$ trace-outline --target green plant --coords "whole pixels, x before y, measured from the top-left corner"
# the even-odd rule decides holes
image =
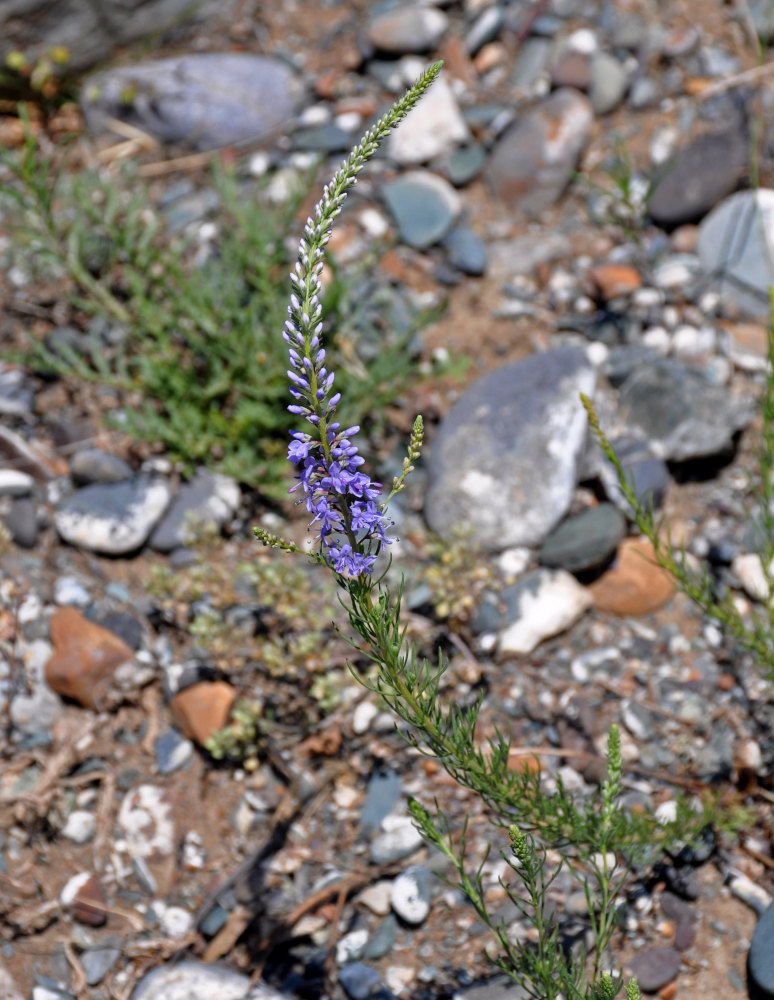
[[[652,862],[666,846],[700,831],[707,817],[678,801],[675,820],[661,824],[652,813],[627,812],[620,804],[622,761],[617,727],[610,730],[606,781],[592,798],[578,802],[559,779],[551,795],[544,786],[538,769],[515,771],[509,767],[510,739],[500,730],[483,745],[476,736],[483,695],[472,705],[444,704],[440,681],[447,665],[441,652],[436,663],[419,656],[401,620],[402,583],[393,589],[387,581],[388,562],[378,573],[379,559],[391,542],[388,501],[402,489],[422,449],[423,424],[417,417],[402,469],[385,495],[363,470],[354,439],[358,427],[345,428],[337,413],[340,402],[321,340],[323,309],[319,277],[323,264],[323,251],[347,193],[383,138],[413,107],[441,69],[441,63],[432,66],[354,148],[326,188],[301,238],[284,338],[289,347],[291,410],[306,429],[293,431],[287,457],[297,466],[297,485],[317,533],[312,561],[332,571],[354,636],[346,638],[356,653],[353,676],[377,695],[405,725],[400,731],[410,746],[435,760],[461,785],[475,792],[490,809],[495,845],[500,845],[514,880],[503,887],[534,929],[534,945],[513,944],[505,927],[490,917],[483,889],[482,868],[468,857],[465,829],[452,831],[448,817],[413,800],[409,808],[422,835],[452,862],[453,883],[464,892],[495,937],[498,964],[537,1000],[613,1000],[624,984],[605,967],[618,916],[618,897],[633,866]],[[561,924],[550,915],[546,892],[557,872],[548,866],[549,855],[576,878],[584,891],[593,943],[590,951],[563,951]],[[290,553],[303,553],[296,544],[258,527],[255,534],[266,545]],[[629,1000],[640,996],[634,981],[625,986]],[[460,553],[461,566],[471,553]]]
[[[285,443],[292,421],[284,404],[286,359],[277,335],[286,317],[286,303],[281,281],[290,264],[286,243],[301,196],[281,206],[269,204],[255,183],[242,181],[233,170],[216,166],[212,180],[218,196],[217,235],[209,242],[192,235],[172,236],[130,163],[116,179],[97,171],[67,172],[61,150],[46,155],[29,129],[20,151],[0,153],[5,179],[0,186],[0,204],[26,266],[69,278],[75,308],[102,320],[77,349],[60,342],[31,340],[20,359],[47,371],[116,387],[123,395],[123,406],[112,421],[131,434],[159,443],[189,471],[199,464],[209,465],[279,500],[285,493],[283,481]],[[414,312],[396,336],[389,331],[390,315],[364,307],[371,296],[362,275],[336,273],[324,296],[342,388],[347,394],[346,420],[353,422],[372,410],[379,414],[412,380],[410,341],[426,317]]]
[[[239,764],[250,772],[258,767],[260,753],[263,745],[264,729],[262,725],[262,707],[259,703],[239,699],[232,710],[230,723],[211,735],[205,742],[205,748],[215,760]]]

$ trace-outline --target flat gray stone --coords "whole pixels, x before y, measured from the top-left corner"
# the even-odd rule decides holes
[[[601,566],[612,556],[626,533],[626,518],[613,504],[603,503],[583,511],[561,523],[545,540],[538,553],[539,562],[545,566],[564,569],[570,572],[580,572]]]
[[[75,484],[79,486],[90,485],[94,483],[103,483],[120,482],[131,478],[133,472],[128,463],[116,456],[97,448],[81,449],[73,455],[70,461],[70,474]]]
[[[473,542],[490,552],[521,545],[537,547],[567,512],[574,490],[586,435],[587,419],[579,399],[579,392],[592,393],[596,377],[584,351],[573,347],[559,347],[491,372],[470,387],[443,420],[429,454],[425,513],[432,531],[449,538],[456,524],[470,527]]]
[[[167,552],[190,543],[192,534],[203,524],[215,525],[219,529],[231,519],[239,506],[241,495],[238,483],[228,476],[199,469],[189,483],[183,484],[150,538],[150,546],[157,551]]]
[[[612,112],[623,100],[627,90],[629,81],[628,74],[621,62],[609,53],[599,52],[591,59],[589,97],[595,115],[603,115]]]
[[[144,475],[125,482],[89,485],[61,502],[54,514],[54,524],[64,541],[88,550],[105,554],[120,555],[137,551],[146,541],[170,502],[172,495],[171,485],[164,479]]]
[[[559,199],[573,175],[582,152],[588,141],[593,120],[593,111],[588,99],[574,88],[560,88],[506,132],[496,146],[490,160],[489,174],[496,195],[508,206],[518,207],[531,216],[536,216]]]
[[[648,993],[655,992],[675,978],[679,971],[681,964],[680,954],[673,947],[657,947],[644,950],[635,955],[627,964],[627,979],[630,974],[637,979],[640,989]]]
[[[734,396],[725,386],[712,383],[698,370],[687,366],[676,359],[664,358],[634,372],[624,383],[620,391],[619,406],[628,427],[638,429],[647,439],[653,451],[664,460],[683,461],[705,458],[725,453],[732,448],[734,435],[749,424],[757,411],[754,399]]]
[[[96,135],[109,130],[109,118],[126,121],[164,143],[183,143],[202,150],[253,140],[270,134],[294,114],[301,87],[289,66],[278,59],[244,53],[212,53],[188,55],[115,68],[85,79],[81,94],[81,105],[89,130]]]
[[[743,191],[733,194],[719,203],[700,225],[697,240],[697,251],[703,271],[712,281],[711,288],[719,293],[724,301],[732,303],[744,314],[769,320],[769,288],[774,282],[774,190],[761,188],[756,191]]]
[[[401,241],[417,249],[426,249],[439,241],[449,232],[461,210],[462,205],[460,196],[446,180],[428,171],[417,170],[408,172],[383,186],[383,196],[398,227]]]

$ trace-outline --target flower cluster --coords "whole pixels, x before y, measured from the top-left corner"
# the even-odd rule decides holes
[[[341,394],[333,392],[334,374],[325,368],[325,352],[321,345],[322,316],[320,275],[326,246],[348,190],[355,184],[358,175],[387,133],[405,117],[440,72],[440,62],[426,71],[411,90],[363,136],[323,191],[323,195],[306,224],[292,278],[293,289],[283,336],[289,347],[290,392],[295,401],[288,409],[312,424],[312,432],[293,431],[288,460],[301,468],[297,478],[304,493],[303,501],[312,516],[311,526],[318,532],[322,558],[339,574],[354,578],[371,573],[380,548],[392,541],[385,532],[390,523],[383,506],[376,503],[382,488],[359,469],[364,462],[352,440],[359,427],[343,428],[333,417]]]

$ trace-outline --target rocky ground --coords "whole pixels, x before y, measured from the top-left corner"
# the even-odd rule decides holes
[[[685,1000],[746,995],[749,944],[751,996],[774,996],[772,688],[761,667],[649,562],[609,469],[589,439],[577,393],[590,393],[641,495],[665,512],[675,540],[750,615],[766,593],[752,511],[773,239],[770,63],[760,42],[774,28],[770,5],[540,0],[533,5],[483,0],[397,7],[343,2],[238,5],[162,32],[151,54],[185,63],[147,68],[148,46],[115,52],[99,78],[83,83],[84,163],[138,157],[169,223],[196,235],[218,215],[209,189],[208,148],[229,146],[250,176],[268,175],[274,193],[318,156],[323,180],[360,131],[433,58],[445,59],[444,77],[367,172],[339,226],[332,251],[344,265],[386,234],[395,244],[379,261],[378,279],[416,306],[448,302],[443,318],[421,334],[424,361],[469,356],[465,379],[430,378],[390,408],[394,443],[421,411],[428,425],[428,456],[397,505],[396,563],[408,576],[406,623],[421,648],[449,650],[445,696],[464,705],[483,691],[482,739],[498,725],[514,731],[513,767],[537,760],[549,790],[558,777],[580,798],[592,791],[610,723],[622,726],[626,804],[668,808],[676,795],[718,794],[739,828],[711,830],[702,846],[657,861],[630,884],[613,950],[646,992]],[[439,801],[457,828],[467,816],[472,857],[494,847],[483,873],[491,908],[526,935],[500,885],[502,840],[476,799],[406,747],[388,714],[346,674],[347,648],[329,624],[340,613],[319,572],[257,549],[252,523],[303,539],[305,526],[290,505],[279,512],[237,482],[201,470],[187,483],[165,457],[103,427],[94,417],[111,404],[75,380],[43,378],[31,365],[0,368],[0,500],[6,529],[0,586],[0,700],[4,740],[0,769],[0,984],[9,998],[401,997],[488,1000],[519,995],[490,975],[487,932],[459,894],[428,874],[443,864],[421,844],[407,816],[407,796]],[[2,342],[59,335],[83,316],[34,280],[20,249],[4,237]],[[202,744],[231,717],[235,699],[248,699],[263,722],[242,766],[214,761]],[[585,901],[563,877],[551,889],[568,928],[583,928]],[[445,572],[428,548],[430,530],[451,540]],[[215,525],[191,543],[189,516]],[[2,120],[3,142],[19,139],[18,119]],[[387,448],[374,457],[393,475]],[[284,60],[243,62],[250,53]]]

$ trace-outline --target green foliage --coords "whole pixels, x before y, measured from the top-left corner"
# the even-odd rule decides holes
[[[253,770],[257,768],[263,741],[263,735],[261,723],[262,707],[259,703],[240,700],[235,704],[231,714],[231,721],[225,726],[211,735],[205,743],[205,748],[215,760],[239,764],[247,770]]]
[[[454,626],[467,622],[475,609],[484,591],[495,587],[494,575],[489,564],[472,541],[470,529],[460,528],[453,532],[453,536],[448,542],[435,537],[428,544],[428,552],[435,560],[424,569],[423,579],[432,592],[432,603],[439,618],[449,620]]]
[[[25,362],[60,374],[114,386],[125,394],[120,427],[135,436],[159,443],[188,470],[205,463],[277,499],[285,495],[284,474],[288,432],[293,422],[285,407],[285,351],[279,335],[286,316],[284,281],[290,262],[286,244],[301,196],[281,206],[271,205],[256,182],[244,182],[232,171],[216,167],[212,177],[218,196],[217,235],[212,244],[172,235],[130,163],[116,180],[96,171],[67,173],[62,155],[45,155],[29,130],[21,151],[0,154],[7,179],[0,185],[0,200],[18,245],[26,248],[28,266],[70,278],[74,305],[111,326],[108,340],[95,331],[85,351],[31,341]],[[361,274],[345,279],[335,273],[326,291],[326,325],[344,399],[341,416],[347,423],[363,422],[368,412],[380,413],[412,379],[410,341],[427,315],[395,316],[395,301],[375,308],[373,291]]]

